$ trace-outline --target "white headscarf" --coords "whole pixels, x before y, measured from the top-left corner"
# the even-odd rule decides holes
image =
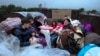
[[[71,21],[71,24],[74,26],[79,26],[77,25],[81,24],[79,20],[75,20]]]

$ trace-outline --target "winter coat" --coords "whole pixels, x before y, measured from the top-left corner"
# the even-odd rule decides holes
[[[22,29],[22,27],[20,26],[16,26],[13,31],[13,35],[15,35],[16,36],[16,38],[17,36],[20,41],[20,46],[26,46],[30,45],[29,40],[31,36],[31,33],[29,29]]]

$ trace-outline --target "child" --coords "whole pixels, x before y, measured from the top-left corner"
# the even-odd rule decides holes
[[[41,35],[37,32],[34,32],[33,30],[32,35],[32,39],[31,37],[30,41],[34,41],[33,45],[34,44],[40,44],[44,47],[47,45],[45,40],[44,36],[39,36]]]
[[[34,32],[32,32],[32,39],[36,41],[38,41],[38,38],[36,38],[36,33]]]
[[[36,38],[39,40],[37,42],[41,44],[42,44],[43,47],[46,47],[47,45],[45,38],[45,36],[41,33],[36,32]]]
[[[50,34],[50,29],[54,29],[48,25],[48,21],[45,20],[44,23],[44,25],[40,26],[41,32],[42,33],[45,35],[46,42],[47,44],[47,48],[51,48],[51,44],[50,37],[51,39]]]
[[[64,26],[61,21],[62,20],[58,20],[56,28],[53,30],[54,32],[59,33],[61,32]]]
[[[38,38],[36,38],[36,32],[32,31],[32,38],[31,36],[30,41],[34,41],[34,42],[30,44],[37,44],[38,40]]]

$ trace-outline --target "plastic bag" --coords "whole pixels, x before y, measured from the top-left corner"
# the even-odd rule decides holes
[[[50,37],[51,39],[50,35],[50,31],[48,30],[43,30],[42,28],[41,33],[43,33],[45,35],[45,39],[47,43],[47,48],[51,48],[51,42]]]
[[[17,56],[19,52],[20,46],[19,47],[20,42],[19,41],[15,36],[11,35],[7,35],[4,31],[0,31],[0,55],[3,56],[15,56],[16,55]]]
[[[38,44],[34,45],[36,44],[26,47],[24,47],[20,48],[19,44],[20,44],[18,39],[12,35],[8,35],[4,32],[1,32],[0,30],[0,56],[70,56],[70,53],[68,51],[59,49],[57,48],[43,48],[43,46]]]
[[[30,46],[26,48],[25,49],[20,55],[21,56],[70,56],[70,53],[64,50],[63,50],[56,48],[48,48],[50,49],[46,48],[36,48],[36,46],[32,45],[34,46]]]

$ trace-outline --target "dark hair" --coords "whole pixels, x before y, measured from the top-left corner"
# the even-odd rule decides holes
[[[57,22],[56,21],[52,21],[52,26],[54,22],[56,26],[57,24]]]
[[[62,19],[58,19],[57,22],[58,23],[63,23]]]
[[[66,18],[68,15],[65,15]]]
[[[32,30],[31,33],[34,33],[32,32],[37,33],[37,32]]]
[[[49,22],[46,18],[44,21],[45,24],[46,22],[49,26]]]
[[[25,18],[24,17],[21,21],[21,25],[25,24],[26,23],[30,23],[29,19]]]
[[[26,18],[29,19],[33,19],[32,15],[28,13]]]
[[[64,22],[66,20],[70,23],[71,23],[69,19],[65,19]]]
[[[36,20],[42,18],[41,16],[36,16],[34,19],[34,21],[38,21]]]

